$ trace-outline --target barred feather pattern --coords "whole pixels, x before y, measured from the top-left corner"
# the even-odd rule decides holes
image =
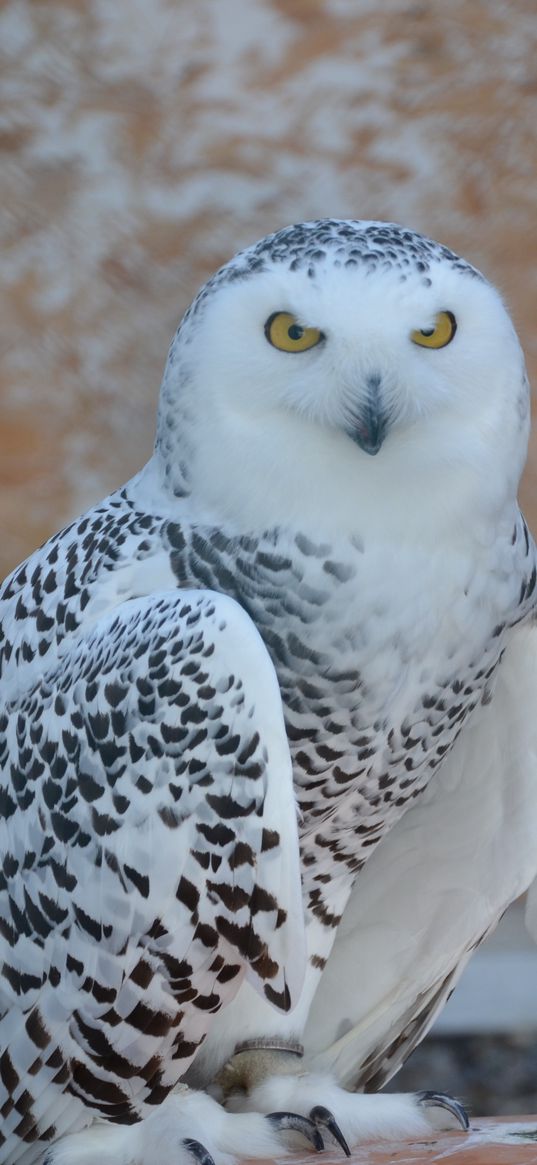
[[[336,547],[277,529],[260,536],[227,536],[224,530],[163,520],[139,510],[126,488],[56,537],[7,580],[2,596],[4,607],[16,617],[5,631],[0,658],[3,674],[24,683],[25,668],[31,677],[37,659],[42,670],[48,653],[90,619],[96,604],[92,594],[126,564],[151,562],[165,556],[180,587],[202,587],[234,597],[257,625],[277,671],[302,818],[302,856],[309,907],[318,914],[323,912],[322,880],[327,870],[357,872],[382,837],[439,766],[475,705],[486,696],[510,629],[532,613],[536,580],[535,547],[520,513],[508,539],[494,548],[498,564],[483,578],[476,569],[460,599],[460,614],[453,610],[453,641],[437,661],[437,640],[429,642],[430,667],[426,648],[416,660],[409,659],[411,644],[393,643],[391,611],[377,588],[361,590],[361,573],[372,568],[365,549],[354,539]],[[486,606],[481,642],[461,643],[456,639],[460,622]],[[380,673],[385,678],[382,688],[373,682]],[[420,629],[420,641],[427,641],[427,629]]]

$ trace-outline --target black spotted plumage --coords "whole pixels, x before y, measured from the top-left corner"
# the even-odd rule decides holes
[[[202,288],[173,342],[164,381],[155,456],[138,477],[55,536],[8,577],[0,594],[0,805],[5,829],[0,857],[0,1113],[0,1161],[30,1165],[43,1145],[88,1124],[93,1114],[125,1126],[143,1120],[185,1076],[220,1009],[228,1006],[246,972],[263,997],[285,1014],[298,997],[305,964],[304,923],[308,932],[306,984],[311,996],[327,967],[335,933],[365,864],[441,772],[476,710],[490,702],[502,660],[516,630],[535,612],[535,546],[511,497],[479,542],[466,502],[452,527],[426,528],[424,490],[412,498],[425,512],[406,543],[397,526],[383,534],[381,502],[378,527],[361,522],[377,504],[375,489],[360,495],[353,480],[340,496],[342,512],[357,497],[345,529],[338,514],[322,513],[335,459],[313,460],[310,485],[320,511],[300,521],[279,510],[273,523],[235,515],[223,496],[221,515],[196,489],[196,392],[194,351],[212,304],[240,284],[274,275],[280,292],[282,272],[320,288],[325,271],[361,279],[360,290],[390,276],[403,303],[407,285],[427,298],[446,269],[455,280],[486,286],[478,272],[445,248],[398,226],[330,221],[288,227],[238,256]],[[372,1084],[416,1041],[452,972],[425,999],[413,1003],[362,1064],[361,1083]],[[335,463],[357,465],[367,484],[367,455],[323,415],[312,439],[341,441]],[[244,491],[258,492],[263,516],[280,483],[254,477]],[[397,442],[398,415],[394,410],[385,453]],[[308,459],[299,441],[293,458]]]
[[[276,844],[263,874],[263,834],[281,812],[265,809],[271,745],[250,721],[255,707],[249,673],[214,663],[236,617],[233,607],[219,607],[218,597],[179,590],[160,596],[132,600],[77,636],[75,651],[65,650],[66,622],[31,622],[38,639],[30,645],[16,617],[10,640],[4,642],[2,733],[8,762],[3,771],[4,820],[17,819],[4,855],[0,924],[5,948],[2,967],[0,1034],[7,1052],[13,1037],[6,1033],[21,1007],[26,1018],[26,1070],[4,1096],[4,1137],[10,1149],[32,1119],[31,1136],[46,1142],[63,1132],[65,1113],[49,1124],[38,1095],[54,1078],[65,1094],[65,1112],[96,1110],[113,1121],[134,1122],[174,1086],[206,1033],[206,1019],[233,994],[247,964],[278,1006],[289,1006],[284,968],[266,938],[283,927],[299,881],[281,884],[281,832],[272,828]],[[137,518],[123,498],[97,513],[101,558],[92,557],[92,579],[104,576],[113,561],[118,509],[131,516],[130,552],[136,554]],[[57,593],[41,585],[50,573],[46,555],[30,572],[31,602],[58,599]],[[52,545],[58,571],[76,558],[76,527],[67,532],[65,546]],[[69,599],[73,628],[80,624],[79,588],[71,588]],[[300,917],[293,921],[293,943],[300,945]],[[22,1117],[16,1102],[22,1092],[30,1099]],[[11,681],[14,667],[16,680],[27,663],[26,684]],[[24,937],[35,947],[29,968]],[[36,1103],[32,1105],[32,1080],[39,1081]],[[55,1060],[42,1057],[44,1040]],[[119,916],[114,902],[129,903]],[[8,602],[17,582],[7,584]],[[104,969],[96,973],[96,951]],[[54,1065],[61,1052],[61,1077]],[[133,969],[122,986],[126,965]],[[123,1052],[116,1051],[119,1030]]]

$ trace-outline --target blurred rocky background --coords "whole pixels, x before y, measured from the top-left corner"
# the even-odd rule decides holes
[[[388,1090],[392,1092],[412,1091],[432,1087],[459,1097],[467,1106],[470,1117],[491,1116],[514,1114],[531,1116],[537,1112],[537,1039],[535,1029],[530,1032],[519,1032],[508,1034],[472,1034],[452,1036],[428,1036],[416,1050],[390,1084]]]
[[[2,299],[0,307],[0,576],[69,518],[130,476],[151,452],[158,386],[169,340],[179,318],[203,279],[238,248],[289,221],[326,216],[396,219],[439,239],[483,269],[505,294],[526,351],[531,376],[537,378],[537,6],[528,0],[210,0],[0,0],[0,208]],[[504,1110],[508,1082],[537,1109],[535,1041],[506,1035],[492,1044],[442,1040],[447,1073],[438,1073],[433,1042],[423,1045],[434,1062],[422,1068],[419,1087],[448,1087],[468,1094],[465,1078],[480,1079],[488,1062],[501,1099],[477,1093],[476,1107]],[[522,487],[525,511],[537,528],[537,444]],[[499,1067],[499,1044],[507,1056]]]

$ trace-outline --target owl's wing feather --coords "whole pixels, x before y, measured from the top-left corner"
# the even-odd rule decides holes
[[[122,1107],[153,1100],[185,1071],[217,1008],[233,996],[244,974],[278,1008],[288,1009],[300,992],[305,960],[296,819],[291,767],[277,679],[262,640],[246,613],[231,599],[211,592],[175,591],[127,601],[84,633],[68,637],[42,679],[5,706],[0,727],[3,869],[0,882],[0,925],[5,942],[0,978],[0,1042],[20,1080],[11,1099],[26,1091],[32,1120],[42,1121],[54,1101],[51,1079],[61,1067],[75,1095],[116,1115]],[[14,1108],[3,1126],[4,1136],[16,1131],[22,1116]],[[70,1121],[78,1109],[66,1092]],[[3,1072],[0,1103],[8,1099]]]
[[[526,626],[515,633],[498,672],[491,701],[478,708],[427,789],[381,843],[356,881],[308,1019],[306,1046],[315,1067],[333,1069],[343,1084],[376,1089],[394,1074],[432,1024],[474,949],[508,906],[532,882],[537,870],[537,629]]]

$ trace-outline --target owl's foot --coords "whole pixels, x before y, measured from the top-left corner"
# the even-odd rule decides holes
[[[171,1162],[175,1165],[230,1165],[238,1159],[261,1157],[271,1159],[297,1147],[297,1137],[305,1138],[318,1152],[325,1147],[318,1125],[324,1123],[300,1114],[287,1111],[262,1113],[250,1112],[236,1114],[227,1111],[206,1093],[183,1090],[172,1094],[148,1117],[134,1125],[124,1126],[98,1121],[81,1132],[64,1137],[46,1151],[42,1165],[154,1165],[154,1161]]]
[[[443,1109],[452,1114],[455,1120],[465,1132],[469,1130],[469,1120],[467,1112],[461,1102],[449,1094],[429,1090],[419,1092],[414,1094],[418,1104],[426,1108],[433,1109]],[[439,1128],[449,1128],[455,1126],[446,1123],[446,1118],[439,1114],[434,1114],[434,1119],[443,1123],[436,1123],[434,1127]]]
[[[316,1123],[319,1119],[319,1113],[323,1114],[323,1130],[332,1134],[346,1153],[349,1147],[370,1140],[396,1140],[421,1136],[442,1129],[469,1128],[468,1116],[460,1102],[445,1094],[430,1091],[411,1094],[361,1094],[349,1092],[338,1085],[333,1078],[324,1074],[305,1073],[291,1076],[274,1075],[255,1085],[250,1092],[228,1096],[227,1107],[232,1112],[265,1112],[284,1107],[308,1117]]]

